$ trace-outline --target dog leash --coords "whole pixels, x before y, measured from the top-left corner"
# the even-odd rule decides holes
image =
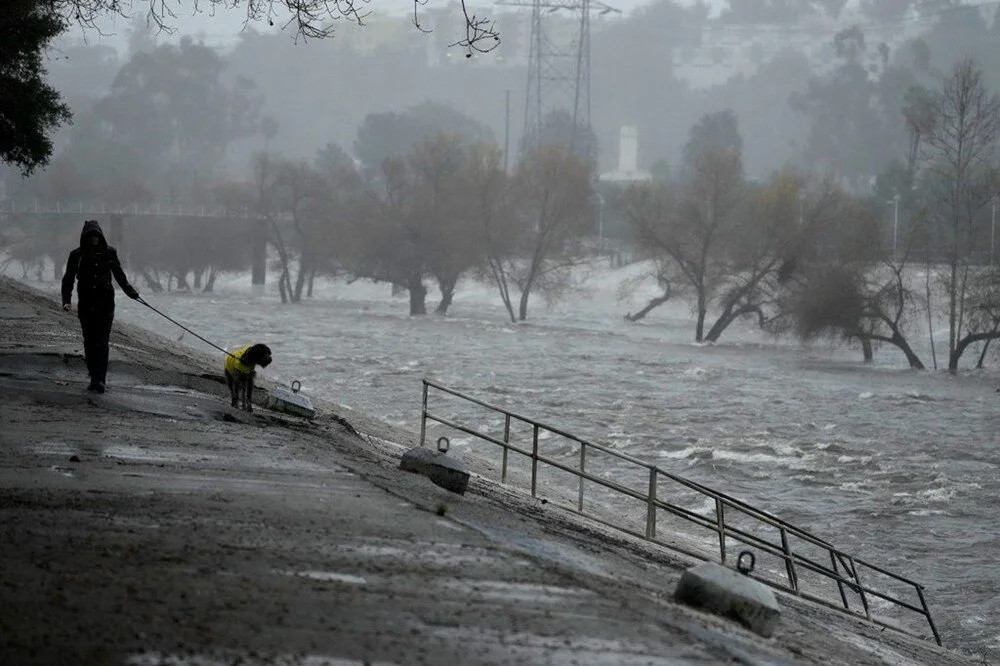
[[[242,360],[239,357],[224,349],[203,337],[172,318],[148,303],[140,295],[136,300],[150,309],[187,332],[230,357],[238,361]]]

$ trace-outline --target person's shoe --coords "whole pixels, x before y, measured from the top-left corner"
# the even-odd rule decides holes
[[[95,389],[97,393],[101,393],[101,394],[105,393],[105,383],[103,382],[98,382],[96,383],[96,387]]]
[[[86,390],[93,392],[103,391],[103,384],[99,390],[99,383],[95,381],[91,381],[88,386]]]

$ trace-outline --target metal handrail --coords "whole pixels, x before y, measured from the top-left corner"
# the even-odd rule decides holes
[[[785,578],[753,577],[773,587],[790,591],[798,596],[855,615],[862,615],[874,624],[895,629],[899,628],[872,616],[868,597],[885,600],[901,608],[924,616],[938,645],[942,642],[927,605],[921,584],[840,550],[827,541],[774,515],[721,492],[679,476],[650,463],[507,409],[495,405],[424,378],[423,387],[420,444],[424,446],[428,420],[502,447],[501,482],[506,484],[509,452],[513,452],[531,459],[531,496],[538,497],[538,463],[575,475],[580,480],[576,506],[566,508],[618,530],[704,560],[704,553],[694,552],[656,538],[656,513],[660,509],[718,534],[721,564],[726,564],[726,539],[730,538],[755,547],[784,561]],[[605,520],[584,510],[584,487],[585,481],[646,503],[646,531],[639,532]],[[503,439],[499,439],[447,418],[431,413],[428,408],[429,392],[431,388],[505,416]],[[586,469],[588,449],[606,454],[647,471],[649,478],[648,489],[644,492],[595,475]],[[700,514],[657,497],[658,482],[661,477],[714,500],[715,517]],[[580,445],[579,467],[541,455],[539,451],[539,434],[543,431],[557,435]],[[919,600],[919,607],[863,583],[858,568],[871,571],[913,588]],[[799,583],[799,568],[814,572],[836,583],[840,599],[840,605],[803,591]],[[758,522],[779,529],[780,542],[769,541],[726,522],[727,509],[731,509]],[[831,560],[828,566],[792,549],[789,536],[826,551]],[[531,449],[510,443],[510,427],[513,420],[531,426]],[[851,608],[846,594],[848,590],[860,597],[863,613]]]

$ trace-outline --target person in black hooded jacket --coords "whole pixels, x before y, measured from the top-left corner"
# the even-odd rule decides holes
[[[123,291],[132,299],[137,299],[139,295],[135,288],[130,285],[119,261],[116,250],[108,245],[98,222],[94,220],[84,221],[79,247],[70,252],[62,282],[62,294],[63,310],[70,311],[74,279],[77,283],[77,308],[83,334],[85,357],[90,377],[88,390],[104,393],[109,353],[109,338],[114,316],[114,289],[111,279],[113,275]]]

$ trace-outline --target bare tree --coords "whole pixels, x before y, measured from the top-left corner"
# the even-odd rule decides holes
[[[320,39],[332,36],[339,21],[346,20],[361,26],[369,15],[368,0],[192,0],[186,11],[212,13],[217,8],[243,8],[244,24],[263,23],[273,26],[276,20],[303,39]],[[172,32],[172,25],[182,0],[52,0],[57,8],[67,20],[96,29],[102,16],[113,15],[129,18],[136,13],[142,13],[148,22],[161,30]],[[463,0],[460,5],[465,24],[464,34],[451,45],[465,49],[469,57],[475,52],[484,53],[491,51],[500,43],[493,19],[472,14]],[[419,21],[419,10],[427,0],[413,0],[413,23],[419,29],[425,31]]]
[[[467,163],[467,148],[463,143],[463,137],[457,134],[441,133],[416,145],[408,158],[408,165],[414,177],[415,213],[419,218],[426,237],[424,256],[428,272],[438,284],[441,299],[435,310],[437,314],[446,314],[452,302],[455,289],[460,278],[479,263],[479,228],[473,223],[470,213],[468,184],[465,175]]]
[[[638,322],[647,316],[652,310],[669,301],[674,295],[672,271],[672,263],[668,260],[661,257],[653,259],[653,267],[649,274],[642,276],[641,280],[651,276],[655,278],[658,286],[662,292],[660,295],[650,298],[645,306],[633,314],[629,312],[624,317],[627,321]],[[626,283],[623,287],[625,292],[632,291]]]
[[[322,256],[324,227],[329,221],[329,203],[328,190],[322,177],[307,164],[276,159],[267,155],[259,155],[254,162],[255,189],[257,193],[256,212],[267,220],[271,233],[271,241],[278,253],[280,269],[278,284],[282,302],[300,303],[305,283]]]
[[[437,311],[446,314],[459,278],[479,263],[479,230],[475,222],[472,194],[465,171],[469,149],[458,135],[440,134],[420,142],[406,157],[384,159],[379,176],[368,183],[367,200],[357,207],[357,213],[347,225],[343,241],[346,269],[357,278],[388,282],[409,291],[411,315],[426,315],[427,278],[435,278],[441,290],[442,298]]]
[[[768,183],[746,190],[746,198],[730,229],[730,236],[725,239],[722,265],[727,266],[728,278],[723,281],[716,301],[719,314],[705,336],[706,341],[715,342],[732,323],[743,317],[753,316],[762,328],[769,318],[780,314],[773,312],[783,282],[801,261],[805,259],[817,231],[835,218],[843,194],[828,180],[820,180],[812,188],[800,174],[787,171],[775,174]]]
[[[725,260],[726,240],[731,237],[735,211],[743,196],[742,163],[738,152],[728,147],[711,147],[692,156],[688,180],[677,187],[668,183],[646,183],[632,187],[626,196],[626,213],[641,243],[672,261],[694,294],[696,319],[695,340],[703,341],[708,307],[719,289],[730,276],[730,268]]]
[[[593,164],[560,146],[543,146],[527,154],[518,165],[514,186],[515,214],[522,220],[520,245],[522,256],[520,260],[508,262],[507,275],[519,288],[518,320],[526,321],[531,294],[538,289],[552,298],[568,287],[571,279],[571,268],[581,263],[575,245],[587,230],[593,227],[594,211],[591,194]]]
[[[924,138],[927,187],[930,193],[932,208],[942,233],[948,272],[943,278],[947,294],[949,372],[956,373],[960,357],[970,342],[991,339],[999,334],[973,329],[983,321],[969,315],[969,288],[984,269],[974,267],[970,260],[975,215],[988,204],[997,191],[996,148],[1000,133],[1000,97],[987,91],[974,61],[969,57],[957,64],[933,101],[934,123]]]
[[[482,261],[481,274],[495,285],[512,323],[517,322],[512,299],[511,285],[512,281],[508,273],[508,268],[516,254],[518,231],[511,204],[511,180],[502,167],[502,151],[496,146],[480,143],[473,146],[469,152],[466,172],[468,180],[468,190],[473,202],[470,207],[481,223]]]
[[[660,237],[676,214],[677,196],[677,187],[664,179],[631,186],[623,196],[626,214],[636,234],[637,244],[652,263],[652,268],[648,274],[641,276],[640,281],[653,276],[664,293],[651,299],[637,314],[627,313],[624,319],[634,322],[641,320],[651,311],[669,300],[675,291],[674,284],[687,281],[686,276],[678,267],[670,253],[666,252]],[[622,286],[627,292],[632,289],[627,285]]]
[[[409,292],[409,315],[426,315],[426,294],[425,229],[420,225],[427,220],[419,216],[416,209],[417,189],[414,177],[405,160],[397,158],[388,158],[383,161],[378,179],[367,183],[366,198],[342,238],[344,269],[354,278],[388,283]]]

